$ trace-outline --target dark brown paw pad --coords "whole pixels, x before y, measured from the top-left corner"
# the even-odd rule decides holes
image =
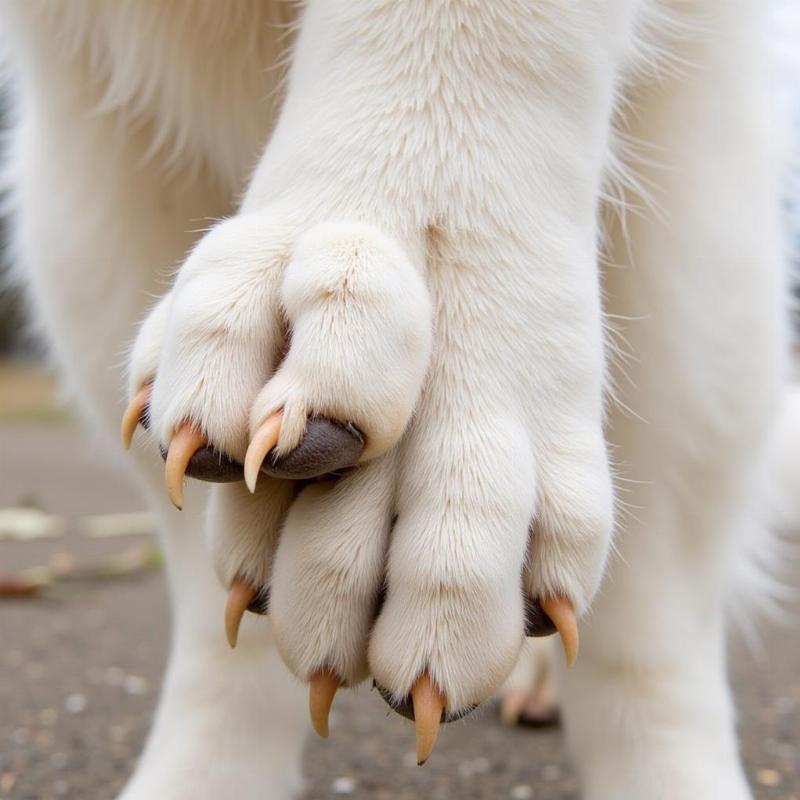
[[[259,589],[254,597],[247,607],[247,611],[259,615],[266,615],[269,613],[270,597],[270,587],[263,587]]]
[[[241,481],[244,477],[243,465],[209,446],[204,446],[194,452],[189,460],[184,475],[188,477],[203,481],[217,483],[225,483]],[[161,443],[159,446],[162,457],[166,462],[168,455],[168,451]]]
[[[544,611],[538,599],[534,600],[526,596],[525,603],[525,633],[526,637],[544,637],[552,635],[557,632],[557,628],[551,619]]]
[[[310,417],[307,422],[303,439],[295,449],[283,456],[275,456],[274,449],[265,456],[260,468],[261,472],[271,477],[298,480],[311,479],[357,466],[365,446],[365,438],[352,423],[343,423],[322,417]]]

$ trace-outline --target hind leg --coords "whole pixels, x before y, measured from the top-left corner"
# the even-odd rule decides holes
[[[745,800],[750,794],[739,760],[733,706],[726,678],[724,609],[738,530],[758,523],[749,505],[783,374],[783,305],[777,205],[770,150],[768,114],[759,91],[758,21],[742,11],[745,4],[715,4],[712,40],[688,43],[682,57],[695,66],[687,74],[642,89],[634,101],[639,109],[633,135],[655,147],[665,168],[646,170],[661,213],[629,217],[628,242],[617,236],[611,260],[626,267],[608,270],[606,289],[611,312],[625,317],[624,335],[634,356],[616,378],[621,399],[639,418],[615,409],[608,426],[623,478],[620,495],[627,508],[616,542],[618,551],[582,642],[581,660],[566,678],[563,695],[568,733],[589,800]]]
[[[121,365],[136,325],[154,294],[162,291],[166,274],[191,243],[198,220],[227,211],[225,203],[202,182],[169,183],[155,161],[142,163],[143,145],[111,115],[97,113],[87,87],[92,85],[76,63],[37,63],[38,50],[23,63],[35,65],[25,76],[20,123],[14,131],[11,158],[16,206],[16,245],[35,310],[77,405],[101,435],[106,449],[119,451],[118,430],[124,381]],[[145,753],[124,796],[127,800],[146,798],[251,797],[287,798],[297,781],[301,741],[304,733],[302,705],[263,629],[256,648],[250,635],[236,654],[228,651],[218,632],[224,599],[208,561],[202,534],[203,487],[195,487],[192,508],[180,515],[166,504],[161,488],[162,462],[156,453],[141,450],[128,461],[161,522],[171,585],[175,628],[170,664],[155,723]]]

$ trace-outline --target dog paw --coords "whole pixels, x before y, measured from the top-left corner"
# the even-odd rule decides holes
[[[422,277],[400,245],[370,225],[343,223],[304,225],[288,211],[265,209],[221,222],[201,240],[179,272],[174,287],[145,320],[133,349],[129,373],[131,402],[123,422],[123,440],[129,443],[138,420],[147,422],[166,459],[167,487],[174,504],[181,506],[183,475],[219,482],[245,479],[253,491],[259,474],[304,479],[351,467],[385,452],[399,439],[410,417],[427,367],[431,339],[430,304]]]
[[[353,686],[371,674],[392,707],[415,720],[419,763],[429,757],[442,721],[459,718],[496,692],[513,669],[525,636],[560,632],[568,662],[578,654],[577,622],[598,588],[610,542],[613,499],[603,428],[603,351],[597,286],[579,272],[530,274],[534,248],[527,231],[440,232],[428,248],[429,262],[415,266],[400,245],[369,225],[328,223],[302,229],[282,211],[266,210],[223,223],[203,240],[182,269],[174,289],[145,323],[132,353],[130,426],[143,417],[166,453],[168,486],[177,506],[184,471],[219,465],[216,480],[246,477],[214,489],[208,529],[219,577],[230,592],[225,623],[232,644],[244,610],[267,612],[283,660],[308,685],[311,717],[318,732],[327,736],[327,713],[339,686]],[[323,480],[281,481],[275,475]]]
[[[537,728],[550,727],[558,724],[560,718],[554,677],[555,655],[552,639],[528,638],[524,644],[517,662],[511,674],[498,692],[499,711],[502,722],[507,725]]]
[[[432,365],[413,420],[396,449],[335,482],[324,482],[302,489],[289,512],[274,559],[269,617],[285,662],[300,679],[310,684],[311,710],[318,732],[327,733],[327,711],[338,687],[352,685],[371,673],[382,695],[399,713],[416,719],[419,763],[430,755],[441,722],[459,718],[497,691],[514,667],[525,637],[560,633],[568,663],[578,655],[578,619],[588,607],[602,576],[611,535],[613,496],[602,424],[602,349],[599,328],[578,326],[558,313],[524,325],[514,287],[477,279],[475,271],[441,270],[446,282],[435,287],[438,311]]]

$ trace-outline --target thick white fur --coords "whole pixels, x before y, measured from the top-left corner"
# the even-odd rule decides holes
[[[580,665],[566,677],[565,712],[570,741],[590,800],[749,797],[738,759],[724,660],[724,604],[739,533],[758,518],[752,498],[784,377],[782,269],[770,121],[763,95],[757,0],[629,0],[390,3],[373,0],[312,0],[300,18],[282,108],[272,131],[294,9],[287,3],[249,3],[223,9],[213,1],[5,2],[2,8],[18,103],[9,160],[17,214],[16,247],[36,309],[80,406],[104,434],[114,433],[122,401],[120,359],[153,296],[167,290],[166,271],[189,253],[169,293],[142,324],[126,374],[130,390],[155,377],[151,429],[164,443],[184,416],[199,422],[217,446],[240,459],[254,427],[279,404],[289,410],[281,447],[296,444],[307,412],[353,419],[366,431],[372,458],[338,484],[308,487],[291,507],[286,486],[263,479],[254,499],[240,486],[188,486],[184,516],[168,508],[159,489],[160,458],[150,441],[129,462],[162,520],[177,623],[171,666],[153,734],[124,798],[288,797],[297,782],[303,711],[271,644],[300,679],[326,664],[352,684],[369,674],[400,698],[424,668],[432,672],[453,711],[486,698],[509,674],[521,647],[523,594],[566,593],[581,614],[589,608],[603,574],[613,521],[608,442],[618,466],[619,525],[611,573],[585,622]],[[237,573],[273,588],[270,621],[248,618],[236,653],[223,651],[220,590],[197,529],[209,493],[208,532],[218,576],[226,586]],[[607,227],[606,312],[633,357],[607,366],[603,338],[598,212],[610,171],[621,163],[628,206],[637,205],[632,186],[649,187],[651,205]],[[625,162],[621,141],[644,143],[661,163]],[[294,328],[289,355],[275,374],[286,320]],[[374,605],[385,577],[387,599],[373,628]],[[604,416],[604,387],[620,401]],[[224,216],[202,239],[194,231]]]

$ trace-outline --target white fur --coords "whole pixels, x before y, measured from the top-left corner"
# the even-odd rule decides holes
[[[293,504],[287,485],[262,478],[254,498],[240,486],[187,486],[184,517],[167,507],[159,485],[161,461],[151,440],[132,454],[133,471],[163,522],[177,628],[170,672],[151,740],[124,797],[288,797],[296,782],[304,713],[278,664],[272,642],[298,678],[329,665],[349,684],[371,674],[398,698],[428,668],[445,693],[450,711],[487,698],[509,675],[522,645],[522,594],[565,593],[583,615],[598,591],[610,545],[614,502],[607,449],[617,461],[619,520],[611,573],[585,620],[580,665],[564,678],[568,736],[590,800],[749,797],[738,759],[724,660],[724,606],[739,533],[759,519],[752,497],[784,377],[784,325],[775,164],[761,76],[758,2],[621,0],[404,4],[365,0],[312,0],[297,20],[289,3],[244,4],[229,14],[211,0],[49,3],[8,0],[2,10],[18,95],[9,163],[17,211],[16,246],[38,314],[81,407],[104,433],[114,432],[121,405],[121,356],[169,269],[190,250],[171,289],[141,326],[127,372],[130,392],[153,377],[152,432],[165,443],[184,417],[200,423],[215,445],[241,460],[254,426],[279,404],[288,411],[281,447],[296,444],[308,411],[355,420],[367,435],[371,460],[335,485],[307,487]],[[269,621],[247,617],[236,653],[221,652],[221,592],[196,531],[208,496],[207,532],[222,585],[241,575],[273,590]],[[607,270],[601,275],[599,211],[607,184],[624,183],[618,205],[634,208],[636,188],[647,188],[649,206],[605,227]],[[600,290],[614,338],[632,352],[606,364]],[[274,116],[291,28],[298,27],[281,112]],[[621,141],[658,153],[658,161],[629,158]],[[284,319],[294,331],[281,367]],[[371,624],[384,576],[386,604]],[[603,410],[609,384],[618,403]],[[200,239],[195,231],[224,216]]]
[[[785,532],[800,531],[800,385],[795,384],[787,394],[772,437],[771,457],[767,473],[767,499],[765,505],[769,512],[771,525]]]
[[[307,416],[321,415],[354,423],[366,437],[363,461],[385,452],[400,438],[418,398],[428,366],[431,342],[431,313],[429,296],[417,271],[397,244],[368,225],[329,222],[307,230],[297,241],[281,287],[281,303],[291,331],[291,345],[288,354],[255,401],[251,413],[251,430],[272,413],[283,408],[282,428],[277,450],[287,452],[300,442]]]
[[[347,685],[354,685],[368,677],[366,642],[377,611],[376,605],[385,576],[385,561],[392,514],[396,458],[391,452],[334,484],[322,483],[304,490],[288,514],[279,546],[271,596],[271,612],[276,643],[288,666],[304,681],[323,666],[333,670]]]

